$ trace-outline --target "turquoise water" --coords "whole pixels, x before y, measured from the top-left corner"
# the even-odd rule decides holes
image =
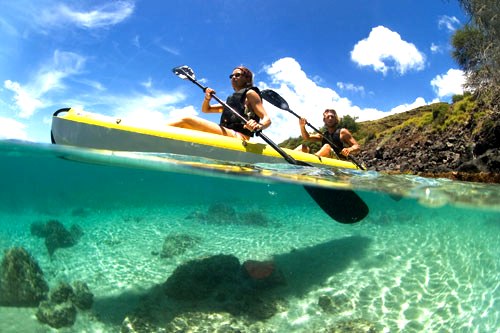
[[[500,332],[500,186],[407,176],[389,176],[376,173],[342,170],[329,171],[283,165],[231,166],[231,172],[223,171],[215,162],[170,155],[125,154],[10,141],[0,141],[0,250],[24,247],[38,263],[51,289],[60,282],[85,281],[94,295],[93,309],[78,312],[75,324],[60,332],[118,332],[136,319],[143,323],[141,332],[237,332],[432,332]],[[181,264],[213,257],[221,254],[235,256],[241,264],[247,260],[271,261],[285,283],[263,289],[247,290],[245,307],[237,311],[223,309],[220,295],[197,300],[176,300],[156,291]],[[370,214],[359,223],[349,225],[336,222],[323,212],[303,188],[304,184],[354,189],[370,208]],[[43,239],[32,235],[29,229],[33,223],[44,223],[55,219],[65,226],[78,225],[84,234],[73,246],[58,249],[50,256]],[[51,332],[56,330],[38,322],[35,316],[37,308],[0,307],[0,332]],[[180,235],[192,237],[193,242],[183,250],[165,255],[164,239]],[[273,309],[266,316],[255,315],[269,308]]]

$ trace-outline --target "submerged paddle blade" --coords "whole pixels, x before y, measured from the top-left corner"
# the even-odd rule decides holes
[[[309,194],[314,200],[323,210],[327,214],[333,219],[340,223],[346,224],[350,224],[358,222],[365,218],[369,214],[369,209],[365,202],[352,190],[333,189],[329,188],[319,187],[305,186],[305,188]]]
[[[290,110],[288,104],[279,94],[272,90],[266,89],[267,90],[262,90],[261,93],[262,98],[269,102],[271,104],[281,109],[286,110]]]
[[[173,68],[172,70],[174,73],[176,75],[182,79],[195,79],[195,75],[193,70],[188,66],[184,65],[185,66],[181,66]]]

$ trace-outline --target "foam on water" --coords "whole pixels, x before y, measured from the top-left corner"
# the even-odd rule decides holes
[[[230,253],[240,260],[273,260],[286,279],[287,285],[272,291],[284,304],[276,314],[267,320],[251,322],[222,313],[206,313],[203,322],[216,327],[232,322],[236,326],[275,332],[321,332],[346,322],[355,322],[368,330],[373,324],[379,332],[500,332],[500,189],[498,185],[466,183],[409,176],[386,176],[375,173],[344,170],[329,171],[283,165],[236,166],[230,173],[221,170],[217,162],[174,156],[119,154],[14,142],[1,142],[0,147],[0,168],[2,175],[0,209],[0,250],[21,246],[29,251],[40,265],[51,288],[61,281],[85,280],[96,297],[92,313],[80,313],[73,330],[93,332],[117,331],[125,317],[151,289],[165,281],[179,265],[189,260]],[[360,223],[349,225],[336,223],[320,210],[302,187],[304,183],[354,188],[370,207],[370,214]],[[31,223],[55,219],[67,226],[78,224],[85,233],[75,246],[59,249],[49,258],[43,239],[33,237],[30,233]],[[33,315],[37,309],[0,308],[0,332],[41,331],[48,328],[37,322]],[[181,254],[167,258],[158,256],[167,235],[188,235],[199,238],[199,242]],[[235,221],[198,218],[221,204],[234,208]],[[251,216],[255,223],[242,223],[244,216]]]

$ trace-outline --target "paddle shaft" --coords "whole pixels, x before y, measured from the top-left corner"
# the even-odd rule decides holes
[[[284,151],[276,144],[259,130],[254,133],[260,137],[276,151],[290,164],[306,166],[313,166],[305,162],[298,161],[289,155]],[[215,94],[211,94],[212,98],[213,98],[222,105],[228,109],[238,117],[245,123],[248,121],[244,117],[222,100]],[[207,88],[199,83],[199,82],[187,73],[185,73],[188,79],[199,87],[206,93]]]

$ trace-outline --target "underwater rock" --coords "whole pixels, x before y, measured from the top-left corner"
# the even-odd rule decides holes
[[[244,270],[249,276],[251,278],[259,280],[260,279],[264,279],[268,277],[273,273],[275,269],[275,265],[273,261],[264,261],[248,260],[243,263]]]
[[[331,313],[341,313],[339,312],[354,310],[350,299],[344,295],[334,295],[336,296],[321,295],[318,299],[318,305],[324,312]]]
[[[246,307],[245,314],[254,319],[261,320],[265,320],[270,318],[274,316],[281,308],[281,303],[278,299],[257,297],[253,296],[254,297],[248,297],[245,302]]]
[[[264,226],[268,226],[271,222],[268,217],[261,212],[256,210],[249,211],[238,214],[236,210],[228,204],[222,203],[210,205],[206,214],[199,211],[195,211],[187,216],[186,219],[196,219],[204,222],[216,224],[226,224],[245,225]]]
[[[49,296],[49,300],[53,303],[60,304],[69,301],[73,303],[77,308],[83,310],[87,310],[91,308],[93,304],[93,299],[94,295],[90,290],[85,282],[79,281],[73,282],[73,287],[67,283],[63,282],[59,283],[55,288],[50,291]]]
[[[13,248],[6,251],[0,267],[0,305],[9,306],[19,306],[34,307],[38,306],[41,301],[46,299],[49,288],[47,283],[44,278],[42,270],[32,256],[23,248]]]
[[[241,213],[239,219],[241,224],[250,225],[264,226],[268,226],[270,223],[268,217],[261,212],[259,211],[247,211],[249,212]]]
[[[92,308],[94,295],[93,294],[86,283],[81,281],[77,281],[73,283],[73,289],[74,293],[70,299],[76,307],[82,310],[88,310]]]
[[[40,238],[45,238],[47,235],[47,231],[46,227],[44,223],[37,222],[30,224],[30,229],[31,235],[33,235]]]
[[[275,293],[268,292],[268,288],[284,283],[284,279],[274,262],[260,262],[254,261],[246,264],[257,271],[257,279],[251,278],[244,267],[235,256],[221,254],[201,259],[189,261],[177,267],[164,283],[153,289],[141,301],[137,308],[131,313],[127,314],[126,318],[122,323],[121,331],[130,333],[135,332],[235,332],[269,332],[263,321],[287,310],[289,305],[286,300]],[[262,265],[266,267],[256,267]],[[164,299],[165,295],[169,297]]]
[[[237,213],[236,212],[234,208],[229,205],[222,203],[217,203],[219,204],[214,204],[209,207],[207,215],[208,219],[214,222],[225,223],[229,222],[233,222],[236,218]]]
[[[76,208],[72,210],[71,215],[77,217],[88,217],[91,213],[92,212],[90,209],[86,208]]]
[[[182,234],[180,235],[170,235],[165,238],[160,255],[161,258],[170,258],[183,253],[188,249],[201,242],[201,238],[193,236]]]
[[[84,282],[78,281],[73,284],[74,288],[69,283],[61,282],[53,289],[49,292],[49,300],[41,302],[38,308],[36,315],[37,319],[41,322],[49,325],[55,328],[68,327],[73,325],[76,320],[77,308],[84,310],[89,310],[92,306],[93,300],[93,296],[88,287]]]
[[[129,315],[125,317],[122,323],[120,331],[122,333],[132,333],[155,332],[166,332],[162,330],[153,323],[149,322],[148,318],[144,318],[140,316],[134,315]],[[175,331],[166,331],[169,332],[177,332]],[[182,331],[177,331],[180,332]]]
[[[74,224],[72,226],[71,224],[69,231],[75,242],[76,243],[82,237],[84,233],[82,228],[78,225]]]
[[[334,312],[335,308],[334,308],[332,300],[329,296],[323,295],[318,298],[318,306],[325,312]]]
[[[65,248],[70,247],[76,244],[83,234],[82,229],[76,225],[72,225],[69,232],[58,220],[51,220],[44,224],[38,223],[34,223],[30,226],[31,234],[38,237],[45,238],[45,244],[50,256],[52,256],[56,249],[61,248]]]
[[[75,306],[71,302],[55,303],[51,301],[42,301],[36,313],[36,318],[41,322],[47,324],[53,328],[70,327],[75,323],[77,314]]]
[[[195,219],[199,220],[203,222],[214,224],[242,224],[235,209],[229,205],[224,203],[217,203],[209,206],[207,213],[203,213],[199,211],[195,211],[186,217],[188,219]]]
[[[69,284],[62,282],[55,287],[55,288],[51,290],[49,294],[49,301],[58,304],[66,302],[71,299],[74,295],[74,293],[73,289]]]
[[[375,324],[363,319],[352,319],[354,320],[343,321],[336,324],[332,327],[327,328],[324,332],[331,333],[342,333],[346,332],[355,333],[376,333],[378,332],[376,328]]]
[[[286,280],[282,271],[278,269],[273,261],[264,261],[248,260],[243,263],[242,268],[242,276],[245,280],[246,285],[254,289],[268,289],[276,287],[282,285],[286,285]]]
[[[170,277],[164,282],[165,293],[172,298],[180,300],[198,300],[206,298],[221,284],[225,284],[233,282],[236,283],[238,279],[240,270],[240,264],[237,257],[230,255],[218,255],[202,259],[189,261],[177,267]]]

